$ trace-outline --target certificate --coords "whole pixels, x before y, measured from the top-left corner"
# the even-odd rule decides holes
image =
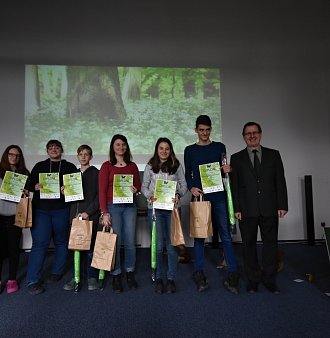
[[[43,186],[40,190],[40,199],[59,199],[60,197],[60,185],[59,174],[58,172],[56,173],[39,173],[39,183]]]
[[[156,179],[154,196],[156,199],[156,201],[152,203],[154,208],[159,209],[172,210],[174,205],[173,200],[171,199],[175,198],[175,197],[177,182],[175,181],[159,179]]]
[[[19,202],[22,194],[22,190],[24,189],[25,184],[27,180],[27,176],[22,174],[20,174],[10,171],[6,171],[2,183],[0,190],[0,199],[16,202]]]
[[[131,186],[133,185],[133,175],[122,175],[116,174],[114,175],[113,184],[113,203],[115,204],[128,203],[133,203],[133,194],[131,190]]]
[[[80,172],[76,172],[78,173],[64,174],[63,177],[64,192],[65,202],[69,202],[73,201],[82,200],[84,199],[82,183],[82,176]]]
[[[199,164],[200,178],[201,176],[202,189],[205,194],[210,193],[216,192],[224,190],[221,173],[219,162],[213,162],[215,163],[211,163],[200,165]]]

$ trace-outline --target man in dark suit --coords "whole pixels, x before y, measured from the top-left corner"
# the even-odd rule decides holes
[[[247,122],[244,127],[242,135],[247,146],[245,149],[231,156],[231,165],[232,169],[231,176],[232,189],[235,217],[239,220],[239,224],[243,245],[243,249],[244,269],[248,279],[247,286],[247,291],[254,294],[258,289],[258,285],[261,281],[267,289],[273,293],[280,293],[276,283],[277,265],[276,256],[277,252],[278,220],[286,215],[288,207],[287,191],[283,165],[280,154],[277,150],[266,148],[260,145],[262,133],[260,125],[254,122]],[[259,266],[257,252],[257,241],[258,225],[260,229],[261,238],[263,243],[261,267]]]

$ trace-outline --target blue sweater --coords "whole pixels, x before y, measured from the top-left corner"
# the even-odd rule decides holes
[[[221,163],[222,154],[226,154],[226,149],[224,144],[220,142],[212,142],[207,145],[203,145],[193,144],[186,147],[184,153],[185,175],[186,180],[189,191],[194,187],[202,189],[202,187],[199,169],[199,165],[204,164],[210,163],[217,162]],[[213,202],[219,201],[227,199],[224,191],[219,192],[209,193],[204,195],[204,200],[215,201]]]

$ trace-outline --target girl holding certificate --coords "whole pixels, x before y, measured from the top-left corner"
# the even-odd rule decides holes
[[[125,262],[125,267],[128,289],[137,289],[137,283],[134,276],[136,256],[136,245],[135,236],[137,209],[133,199],[133,195],[141,190],[141,185],[139,173],[137,165],[131,161],[132,158],[128,142],[125,136],[118,134],[113,136],[110,144],[109,157],[110,160],[102,164],[99,174],[99,199],[103,226],[113,226],[113,232],[117,234],[116,257],[115,266],[112,272],[113,278],[113,291],[117,293],[123,292],[121,272],[120,249],[122,240],[124,244]]]
[[[7,200],[0,199],[0,204],[0,293],[1,293],[3,286],[1,277],[2,265],[4,258],[8,257],[9,269],[9,277],[6,285],[7,293],[11,293],[16,292],[19,288],[16,277],[19,261],[19,255],[20,251],[19,246],[22,233],[22,229],[14,225],[17,203]],[[14,172],[25,175],[29,175],[29,172],[26,167],[24,157],[21,148],[16,145],[11,145],[7,147],[2,156],[0,166],[0,186],[2,184],[6,171]]]
[[[153,157],[149,161],[145,168],[143,177],[142,190],[143,195],[148,199],[148,218],[151,225],[152,219],[152,211],[153,203],[157,201],[155,197],[156,180],[172,181],[176,181],[176,187],[173,195],[175,196],[172,200],[173,204],[178,204],[179,200],[187,191],[187,187],[183,168],[179,161],[175,155],[171,141],[167,138],[159,138],[156,143]],[[176,291],[175,280],[177,269],[177,265],[178,257],[176,248],[171,245],[170,237],[171,221],[171,210],[165,209],[155,209],[156,222],[157,262],[155,292],[160,294],[164,292],[173,293]],[[163,281],[163,242],[165,234],[168,261],[167,282],[165,288]]]

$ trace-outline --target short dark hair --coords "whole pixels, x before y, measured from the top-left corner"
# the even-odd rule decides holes
[[[116,160],[114,149],[113,149],[115,141],[118,139],[119,139],[125,143],[127,147],[126,151],[124,155],[124,160],[127,165],[131,162],[132,157],[127,139],[124,135],[118,134],[117,134],[112,137],[112,139],[110,145],[109,155],[111,164],[114,165],[117,163],[117,158]]]
[[[198,128],[198,126],[202,124],[203,125],[210,126],[211,128],[212,124],[210,117],[207,115],[201,115],[197,117],[196,122],[196,128]]]
[[[50,146],[54,145],[58,146],[61,150],[63,153],[64,151],[63,146],[61,142],[57,140],[53,139],[48,141],[46,146],[46,150],[48,150]]]
[[[79,146],[77,150],[77,154],[78,156],[81,151],[86,150],[88,151],[90,156],[93,156],[92,148],[89,146],[85,144],[84,144],[80,146]]]
[[[259,133],[263,133],[262,132],[261,126],[258,123],[254,122],[250,121],[252,122],[248,122],[244,125],[242,133],[243,137],[245,134],[245,130],[247,127],[256,126],[258,129]]]

